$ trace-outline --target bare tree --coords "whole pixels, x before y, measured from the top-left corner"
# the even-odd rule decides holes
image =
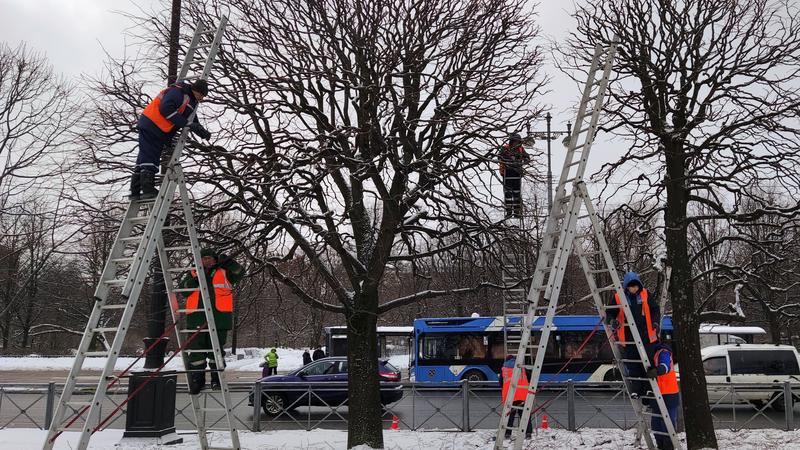
[[[580,5],[574,15],[578,25],[563,49],[566,67],[584,68],[596,43],[608,44],[616,35],[620,42],[605,129],[628,138],[631,147],[621,160],[604,168],[607,181],[622,167],[634,163],[643,170],[628,179],[624,187],[645,195],[655,206],[639,216],[639,220],[653,221],[663,213],[667,255],[672,270],[671,291],[675,323],[675,337],[680,346],[681,387],[683,391],[685,420],[689,448],[716,447],[699,349],[700,306],[695,297],[694,286],[699,276],[696,257],[729,238],[723,237],[697,250],[688,246],[689,229],[707,221],[751,221],[769,212],[783,216],[796,213],[797,203],[782,208],[757,193],[744,190],[753,180],[768,180],[791,198],[798,198],[798,162],[796,117],[800,101],[794,82],[800,69],[800,12],[788,2],[765,0],[686,0],[671,2],[628,0],[601,0]],[[758,207],[746,213],[738,208],[747,197]],[[693,214],[692,205],[705,205],[707,213]]]

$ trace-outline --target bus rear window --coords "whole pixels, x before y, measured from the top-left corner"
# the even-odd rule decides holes
[[[795,375],[800,374],[800,369],[794,352],[790,350],[774,350],[742,351],[731,350],[729,353],[730,365],[732,374]]]

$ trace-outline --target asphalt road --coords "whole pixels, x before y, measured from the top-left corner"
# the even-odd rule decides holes
[[[492,429],[496,427],[500,408],[499,389],[471,391],[465,403],[462,390],[447,390],[407,389],[402,399],[386,408],[382,417],[388,429],[393,415],[398,415],[400,428],[450,429],[457,430],[462,429],[464,420],[469,419],[469,429]],[[627,428],[634,424],[635,416],[628,400],[617,394],[605,391],[585,391],[578,389],[575,396],[574,427]],[[34,394],[23,392],[6,384],[0,392],[0,427],[43,427],[46,405],[46,392]],[[275,417],[260,413],[261,430],[284,429],[304,430],[314,428],[345,429],[348,417],[347,406],[339,406],[333,412],[330,408],[301,406],[291,412]],[[753,417],[755,410],[751,405],[732,406],[716,406],[713,412],[718,428],[783,428],[785,424],[785,413],[770,409]],[[537,396],[537,401],[546,404],[534,420],[538,424],[543,413],[547,415],[550,427],[567,428],[569,423],[566,392],[545,392]],[[253,407],[248,405],[249,386],[241,384],[234,387],[232,396],[238,429],[252,428]],[[175,424],[178,429],[193,429],[194,416],[184,387],[177,395]],[[104,404],[100,416],[104,419],[126,396],[124,389],[110,397]],[[212,391],[205,391],[198,399],[209,407],[219,406],[218,394]],[[220,413],[208,413],[206,425],[211,428],[221,428],[225,426]],[[125,416],[117,414],[108,428],[125,428]],[[796,406],[794,412],[794,428],[800,428],[800,407]],[[88,394],[74,397],[87,398]],[[468,413],[463,407],[468,403]]]

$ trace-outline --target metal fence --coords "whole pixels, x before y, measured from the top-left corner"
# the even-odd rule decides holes
[[[502,409],[498,383],[464,381],[460,383],[395,383],[382,385],[382,419],[388,428],[395,416],[401,429],[434,429],[465,431],[496,428]],[[230,383],[236,426],[254,431],[282,429],[310,430],[321,427],[346,429],[348,418],[346,395],[348,382],[314,384],[302,383]],[[568,381],[545,383],[537,397],[537,405],[532,419],[537,426],[546,415],[549,426],[575,431],[584,428],[614,428],[627,429],[635,426],[637,418],[619,382],[589,383]],[[744,428],[772,428],[791,430],[800,428],[793,406],[800,405],[800,385],[787,382],[762,384],[709,384],[709,394],[715,427],[738,430]],[[54,383],[33,385],[0,385],[0,429],[9,427],[48,428],[63,385]],[[186,387],[179,385],[175,411],[177,429],[195,428],[195,419]],[[127,397],[127,390],[123,387],[109,392],[99,416],[103,418]],[[204,391],[198,399],[209,407],[222,405],[217,391]],[[206,427],[211,429],[224,427],[222,414],[210,415],[204,417]],[[124,428],[124,407],[104,428]],[[74,396],[90,396],[94,390],[92,386],[79,386]],[[67,417],[77,412],[72,409]]]

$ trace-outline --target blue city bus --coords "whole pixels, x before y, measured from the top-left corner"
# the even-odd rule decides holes
[[[453,318],[423,318],[414,320],[414,351],[410,371],[411,379],[417,382],[455,382],[465,379],[472,381],[498,381],[504,357],[503,317],[459,317]],[[618,378],[613,362],[613,357],[599,316],[583,315],[571,315],[554,317],[554,329],[550,337],[546,351],[541,381],[610,381]],[[667,343],[672,339],[672,317],[665,316],[662,325],[661,336]],[[533,327],[534,331],[533,340],[544,322],[544,317],[539,317]],[[596,331],[579,354],[575,353],[593,330]]]

